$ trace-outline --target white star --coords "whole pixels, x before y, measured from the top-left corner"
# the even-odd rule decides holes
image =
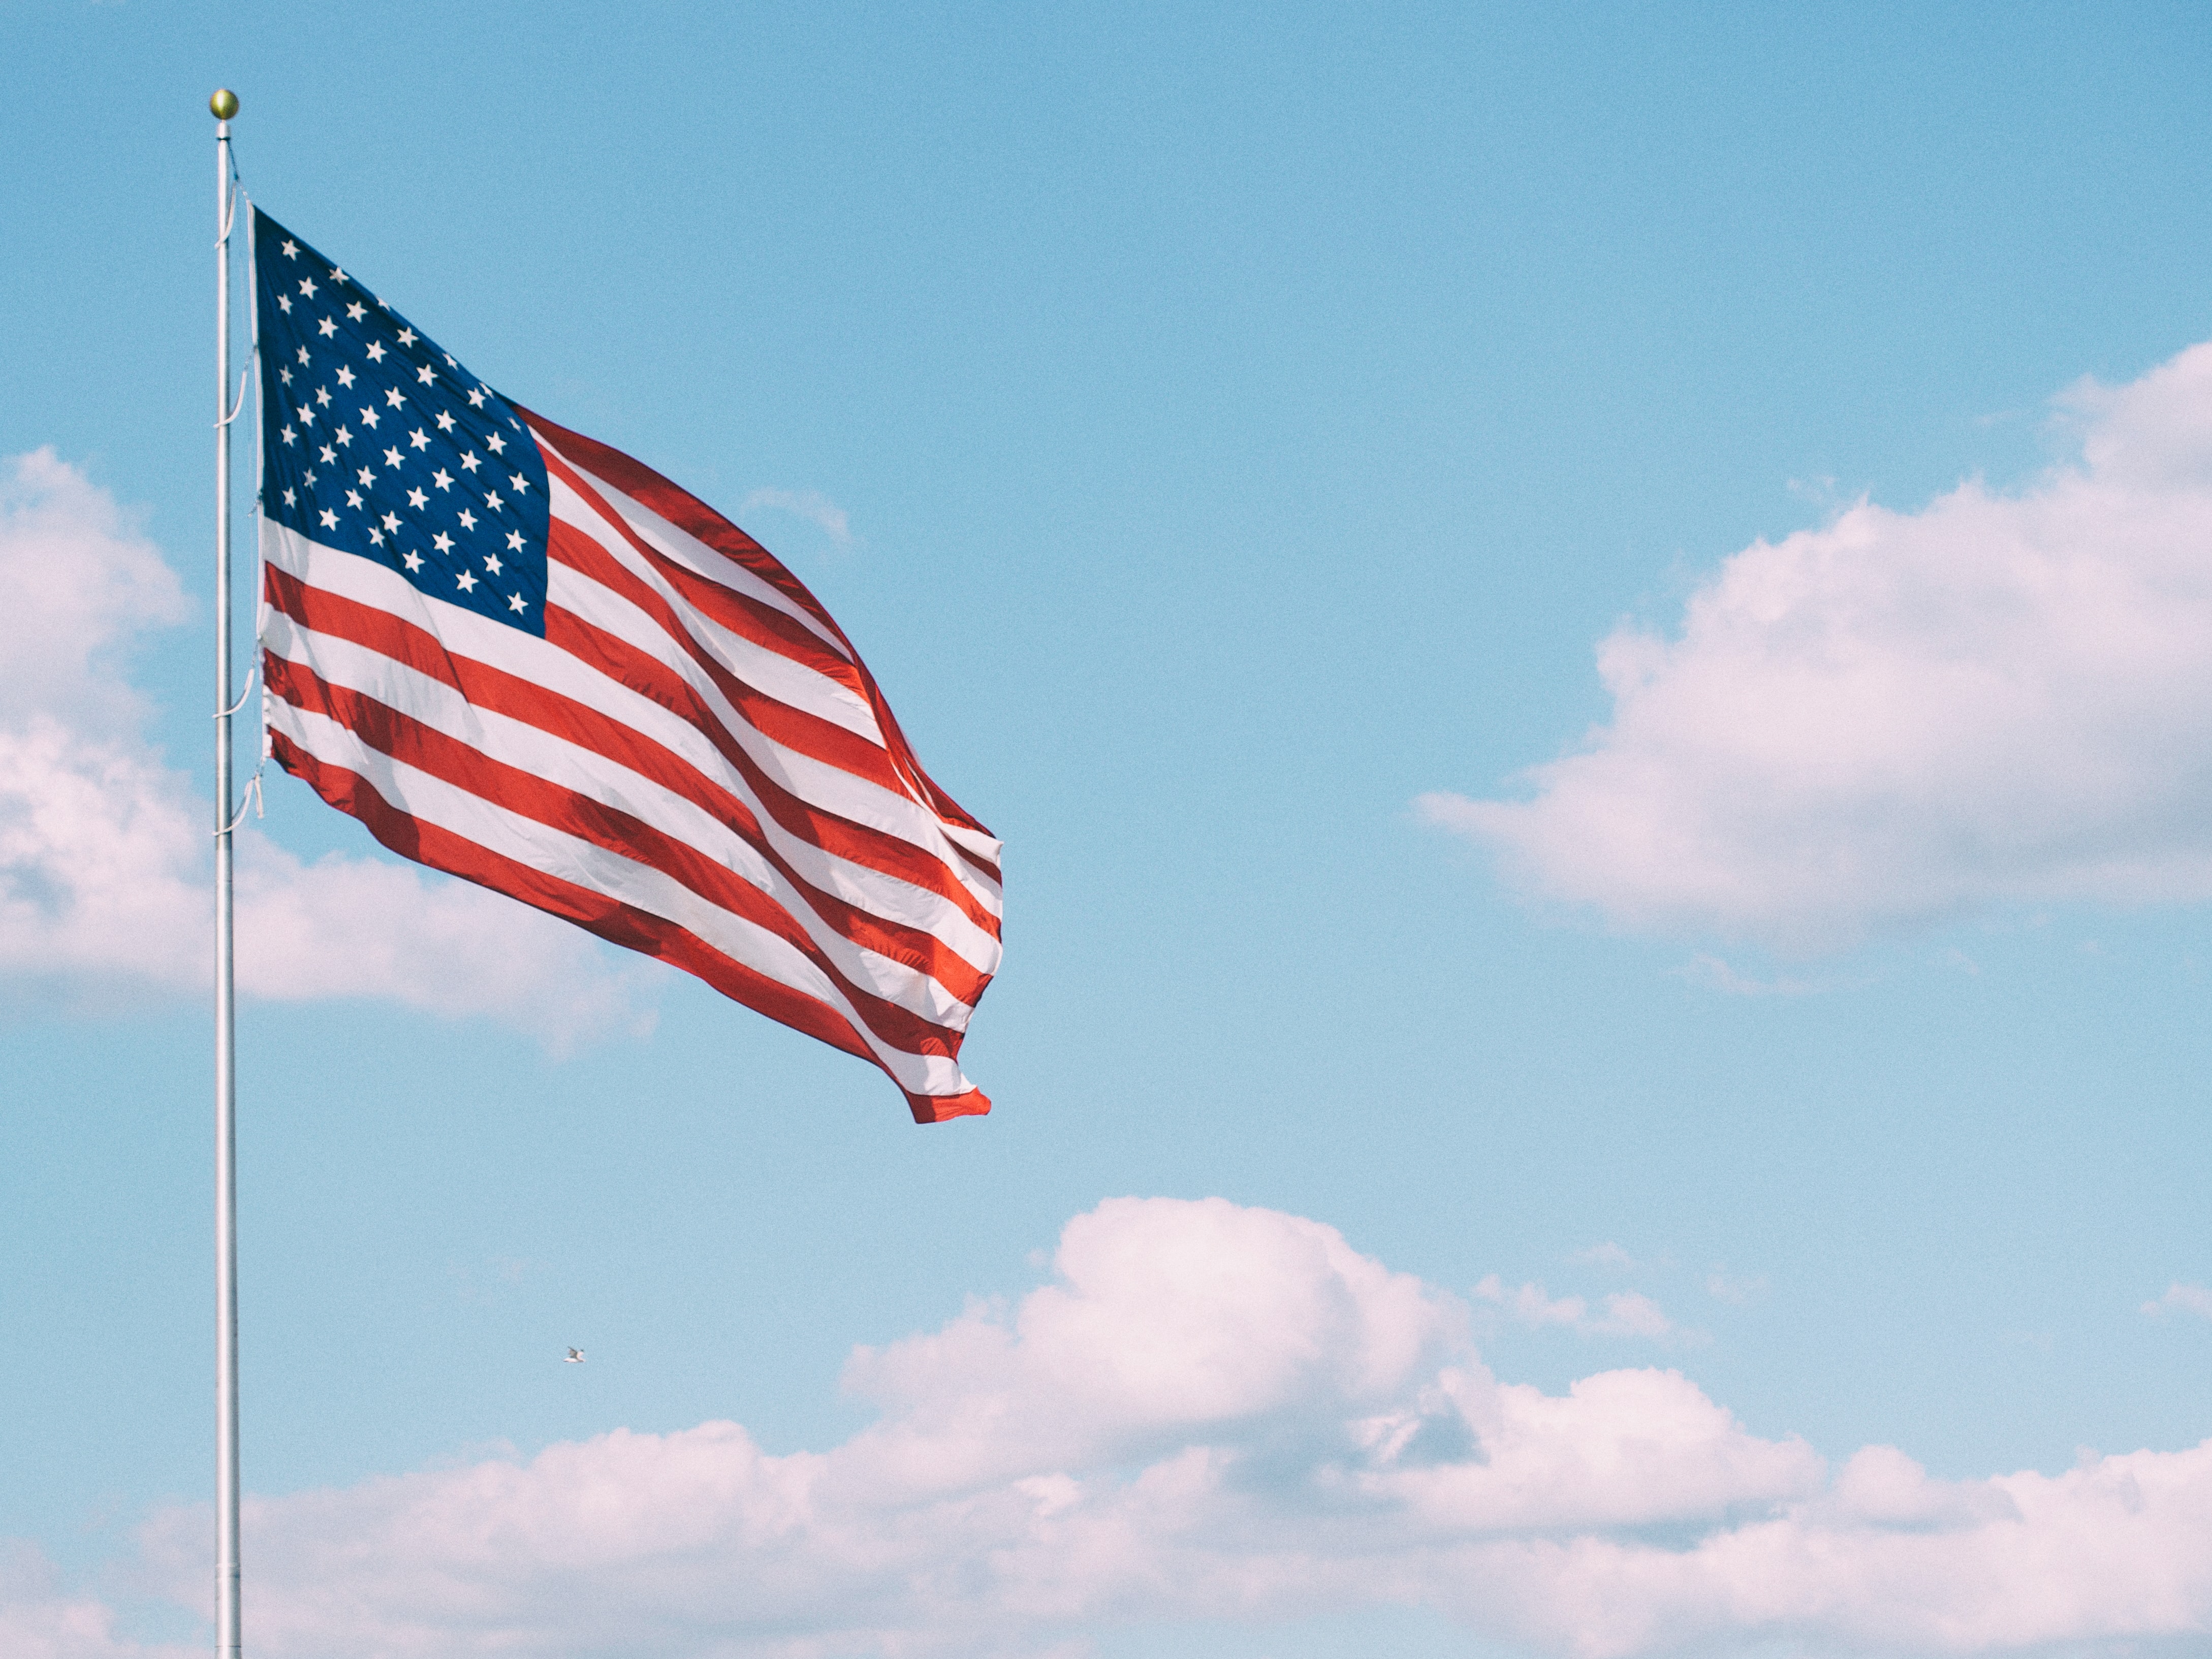
[[[510,597],[509,606],[511,610],[519,613],[526,611],[526,602],[522,596],[518,593]],[[575,1358],[580,1362],[583,1357],[580,1352]]]
[[[324,527],[337,528],[337,515],[333,510],[325,509],[321,511],[319,516]]]
[[[441,553],[450,553],[453,545],[451,538],[441,532],[433,538],[433,545]]]
[[[417,450],[428,449],[430,441],[427,434],[418,428],[410,434],[410,444]]]
[[[404,395],[395,388],[387,391],[386,401],[388,406],[394,408],[404,408]]]
[[[342,283],[347,280],[345,275],[340,268],[334,266],[331,268],[331,281]]]
[[[459,520],[465,529],[472,530],[477,522],[472,513],[464,508],[459,514]]]
[[[526,477],[518,472],[511,475],[510,483],[518,494],[525,492],[530,486],[529,482]]]
[[[304,482],[310,489],[314,485],[317,480],[317,474],[313,470],[310,469],[304,473]]]
[[[287,427],[282,430],[282,438],[284,444],[289,446],[296,441],[296,433],[294,428]]]
[[[478,459],[471,452],[463,453],[461,463],[465,471],[472,473],[481,464]]]
[[[485,394],[481,387],[471,389],[467,394],[468,401],[472,408],[482,408],[485,401]]]
[[[364,488],[373,486],[374,480],[373,471],[365,467],[359,470],[358,476],[361,483]]]
[[[277,301],[281,311],[288,315],[292,308],[292,301],[289,295],[279,295]]]
[[[449,353],[441,353],[449,367],[458,368],[457,360]]]
[[[471,572],[462,570],[457,579],[458,586],[465,592],[471,592],[477,584],[477,579]]]
[[[314,410],[311,405],[302,404],[297,411],[296,417],[301,426],[312,428],[316,417]]]
[[[297,349],[297,361],[303,367],[309,365],[310,360],[307,349],[304,345]]]
[[[333,400],[330,391],[326,388],[317,388],[315,394],[316,402],[319,407],[328,407]]]
[[[326,316],[319,320],[318,326],[321,334],[325,337],[333,337],[337,329],[334,319]]]
[[[411,573],[419,571],[422,568],[424,562],[419,555],[410,550],[404,556],[404,561],[408,570]]]
[[[509,532],[507,539],[510,550],[519,551],[523,550],[526,539],[520,532]]]
[[[380,416],[373,406],[364,406],[359,413],[364,426],[373,429],[379,423]]]
[[[380,342],[372,341],[366,349],[366,354],[373,362],[380,362],[386,352]]]
[[[349,320],[360,320],[365,316],[365,307],[358,301],[348,305],[347,314]]]
[[[296,507],[296,496],[295,491],[289,488],[283,491],[283,499],[285,505],[289,507]]]
[[[299,247],[295,241],[289,239],[282,244],[282,252],[288,259],[297,258]]]
[[[384,459],[387,467],[396,470],[402,465],[401,452],[394,446],[386,449]]]
[[[356,377],[350,368],[342,366],[337,372],[337,381],[341,387],[350,388]]]
[[[455,419],[448,411],[441,410],[435,418],[437,425],[441,432],[448,432],[453,429],[456,423]]]
[[[488,492],[485,496],[487,506],[494,511],[501,510],[505,503],[495,492]]]
[[[488,436],[486,441],[488,448],[495,454],[502,453],[505,444],[505,441],[501,435],[495,432]]]
[[[442,491],[449,489],[453,481],[450,475],[441,468],[434,472],[433,480],[435,486]]]
[[[311,278],[302,278],[299,286],[299,292],[303,296],[311,297],[318,291],[315,284]]]
[[[368,534],[373,544],[379,547],[382,547],[384,541],[384,532],[372,524],[368,531]]]
[[[337,442],[342,446],[349,446],[354,438],[349,428],[341,426],[336,435]]]
[[[428,385],[434,384],[435,377],[433,369],[426,366],[417,369],[417,380],[422,384]]]
[[[325,444],[320,447],[319,452],[321,459],[325,465],[336,463],[336,450],[330,445]]]
[[[386,530],[395,533],[400,528],[400,521],[395,514],[388,513],[383,517],[382,523]]]
[[[292,383],[292,370],[288,367],[281,367],[280,371],[280,380],[283,385],[289,386]]]
[[[427,494],[417,489],[411,489],[407,493],[410,507],[419,511],[427,505]]]
[[[416,337],[410,327],[403,327],[398,337],[400,343],[404,346],[412,346],[416,342]]]
[[[503,568],[502,562],[495,553],[485,556],[484,564],[487,571],[495,575],[500,574]]]
[[[357,510],[363,507],[363,500],[357,490],[349,489],[345,495],[349,507]]]

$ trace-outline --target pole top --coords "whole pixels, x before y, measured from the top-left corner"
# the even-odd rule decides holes
[[[238,112],[239,101],[235,94],[228,88],[219,88],[210,97],[209,105],[211,113],[219,120],[227,122]]]

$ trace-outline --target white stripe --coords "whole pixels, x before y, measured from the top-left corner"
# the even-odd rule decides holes
[[[662,599],[683,620],[686,629],[722,665],[745,683],[788,705],[831,721],[882,748],[885,744],[872,706],[850,687],[814,668],[735,634],[705,616],[562,480],[556,477],[548,481],[556,517],[583,535]],[[550,562],[549,580],[560,588],[551,600],[603,628],[616,629],[586,607],[593,594],[605,594],[659,633],[665,630],[629,601],[557,560]],[[576,583],[589,583],[588,591],[569,597]],[[626,626],[621,636],[640,643]]]
[[[968,869],[948,844],[945,822],[917,795],[892,789],[775,742],[752,725],[659,623],[618,594],[570,568],[555,564],[551,574],[556,603],[593,628],[623,641],[678,676],[706,702],[718,724],[736,737],[756,763],[801,800],[920,848],[937,860],[951,874],[968,885]],[[602,675],[602,683],[619,684]]]
[[[447,649],[573,699],[661,743],[708,779],[748,804],[776,849],[811,884],[864,908],[945,934],[945,915],[974,926],[951,901],[891,874],[829,851],[776,823],[741,775],[698,729],[665,706],[532,635],[422,594],[398,574],[372,560],[335,550],[264,520],[264,557],[312,586],[398,616],[434,635]],[[1001,902],[995,890],[960,859],[948,841],[948,827],[923,804],[776,744],[739,716],[708,678],[655,623],[611,593],[605,605],[635,617],[641,637],[630,641],[694,687],[755,763],[810,804],[921,848],[995,915]]]
[[[486,756],[600,804],[623,811],[679,841],[763,891],[817,943],[849,981],[940,1025],[963,1030],[973,1009],[932,976],[846,938],[810,908],[804,895],[742,837],[701,807],[636,771],[529,724],[466,701],[456,690],[366,647],[305,629],[279,611],[271,617],[264,645],[276,655],[312,671],[331,684],[361,693]],[[995,966],[996,943],[968,923],[969,941],[986,946]],[[966,955],[940,933],[940,941]]]
[[[848,652],[799,609],[744,568],[684,532],[580,465],[574,469],[650,544],[712,580],[726,580],[804,623],[844,660],[853,660]],[[726,631],[680,594],[601,513],[562,478],[548,474],[553,515],[592,540],[606,555],[647,584],[686,619],[687,629],[711,650],[719,640],[755,652],[765,649]],[[848,726],[890,753],[890,744],[870,702],[850,687],[787,659],[786,664],[829,688],[829,695],[850,708],[861,724]],[[1002,901],[1000,887],[959,859],[939,853],[969,890],[997,914]],[[1002,846],[995,838],[948,823],[926,807],[927,822],[933,830],[963,830],[964,839],[979,838],[991,848],[985,855],[995,867]],[[781,696],[780,701],[835,719],[830,710],[799,696]],[[580,574],[556,563],[555,574]],[[916,800],[927,802],[918,786],[912,791]],[[659,631],[659,624],[645,617],[646,624]]]
[[[755,599],[800,623],[836,655],[850,661],[849,649],[803,607],[738,562],[702,542],[592,471],[590,468],[558,450],[551,441],[532,428],[539,447],[554,453],[585,479],[641,538],[677,562],[719,583]]]
[[[788,942],[714,905],[653,868],[538,823],[374,750],[334,721],[277,699],[270,709],[272,726],[319,761],[361,775],[393,809],[549,875],[673,922],[719,953],[823,1004],[842,1016],[907,1091],[939,1097],[962,1093],[972,1086],[954,1062],[943,1057],[915,1054],[890,1046],[868,1029],[835,981]]]

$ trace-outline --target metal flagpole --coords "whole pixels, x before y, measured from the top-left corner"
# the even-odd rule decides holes
[[[216,580],[216,1397],[217,1505],[217,1659],[236,1659],[240,1653],[240,1491],[234,1115],[235,1108],[233,899],[233,752],[231,682],[231,422],[237,410],[230,406],[229,260],[234,204],[229,121],[239,107],[234,94],[222,88],[209,100],[216,118],[218,170],[216,470],[217,475]]]

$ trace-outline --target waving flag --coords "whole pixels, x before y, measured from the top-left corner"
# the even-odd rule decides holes
[[[738,526],[645,465],[504,399],[325,256],[258,211],[254,221],[263,436],[264,669],[273,757],[398,854],[511,896],[689,971],[745,1006],[878,1065],[924,1122],[988,1110],[957,1061],[964,1030],[1000,958],[1000,843],[926,775],[854,646],[804,584]]]

